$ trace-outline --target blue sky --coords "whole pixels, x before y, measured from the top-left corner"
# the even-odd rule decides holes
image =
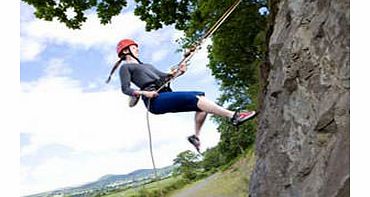
[[[21,84],[20,105],[21,112],[19,129],[20,135],[20,178],[22,195],[46,191],[62,187],[73,186],[95,180],[106,174],[124,174],[140,168],[151,168],[144,104],[140,103],[134,108],[128,108],[128,98],[120,92],[118,75],[114,75],[110,85],[104,83],[116,59],[115,44],[122,38],[133,38],[140,44],[141,61],[153,64],[164,72],[180,61],[182,54],[175,51],[179,47],[175,40],[182,36],[182,32],[177,31],[171,26],[152,32],[145,32],[145,24],[132,14],[132,10],[126,9],[118,16],[114,17],[111,24],[104,26],[100,24],[94,13],[89,13],[87,22],[83,25],[81,30],[71,30],[55,21],[49,22],[38,20],[33,15],[33,8],[21,2],[20,7],[20,80]],[[193,112],[150,116],[153,136],[156,163],[158,167],[170,165],[177,154],[188,149],[194,150],[185,138],[193,133]],[[171,84],[174,90],[196,90],[205,91],[208,98],[215,100],[219,94],[217,84],[206,65],[207,61],[206,43],[190,62],[188,72]],[[208,119],[201,133],[202,149],[216,145],[219,139],[215,124]]]

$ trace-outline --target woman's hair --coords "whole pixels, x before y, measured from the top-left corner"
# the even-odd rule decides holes
[[[125,55],[121,55],[119,60],[115,63],[111,71],[107,80],[106,79],[106,83],[109,83],[111,79],[111,77],[117,68],[118,68],[122,61],[126,59]]]

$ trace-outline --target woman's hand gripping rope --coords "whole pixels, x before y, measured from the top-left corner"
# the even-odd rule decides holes
[[[169,76],[170,75],[172,79],[182,75],[183,74],[187,71],[187,63],[182,63],[177,67],[171,68],[169,72]]]

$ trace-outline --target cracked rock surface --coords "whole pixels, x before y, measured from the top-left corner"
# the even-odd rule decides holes
[[[350,160],[349,156],[350,144],[350,67],[349,51],[350,35],[349,0],[274,0],[275,9],[273,30],[269,42],[269,58],[270,68],[265,82],[266,86],[262,96],[263,100],[258,122],[259,122],[258,131],[256,138],[256,153],[257,159],[249,187],[250,196],[275,197],[279,196],[316,197],[336,197],[349,196],[350,174],[349,170]]]

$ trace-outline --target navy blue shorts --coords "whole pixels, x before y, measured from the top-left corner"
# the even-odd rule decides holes
[[[174,92],[161,92],[157,97],[150,99],[150,107],[149,111],[154,114],[162,114],[170,112],[174,113],[178,112],[201,111],[197,106],[198,100],[197,96],[204,96],[205,94],[204,92],[196,91],[176,91]],[[144,101],[146,108],[148,105],[148,98],[144,97],[143,96],[143,101]]]

